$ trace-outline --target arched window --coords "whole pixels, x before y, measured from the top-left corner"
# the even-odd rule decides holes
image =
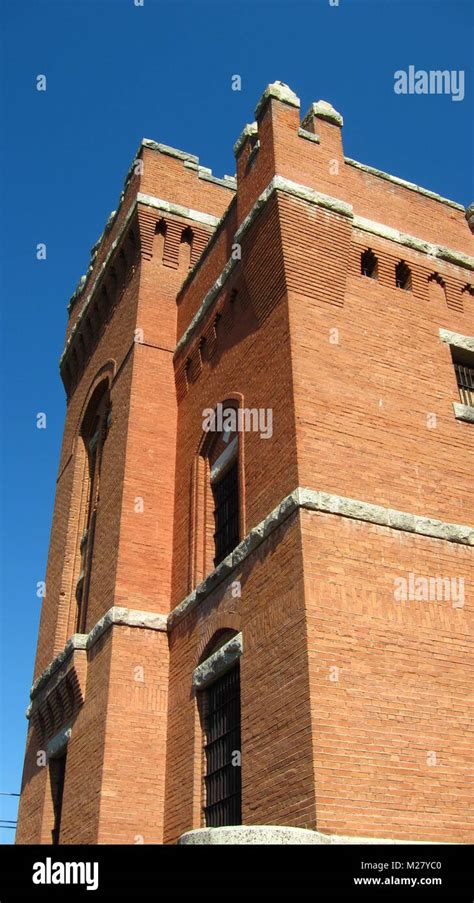
[[[429,300],[432,302],[437,302],[446,303],[446,288],[444,280],[438,273],[434,273],[428,277],[428,284]]]
[[[378,263],[377,258],[371,249],[367,249],[361,256],[361,274],[369,278],[376,279],[378,278]]]
[[[400,261],[396,266],[395,275],[396,287],[408,291],[410,291],[412,287],[411,276],[411,272],[409,267],[404,261]]]
[[[219,404],[215,412],[215,424],[216,432],[208,453],[210,472],[210,480],[213,499],[214,533],[214,566],[218,565],[236,546],[240,540],[240,511],[238,410],[235,406]]]
[[[86,633],[88,599],[90,584],[95,527],[99,500],[100,476],[103,449],[107,434],[110,409],[110,397],[108,380],[103,380],[94,390],[82,422],[80,433],[85,448],[87,460],[87,490],[86,494],[85,529],[80,543],[81,559],[81,571],[76,589],[77,610],[76,625],[76,633]]]
[[[179,265],[184,267],[187,271],[191,266],[191,258],[193,235],[192,229],[190,227],[186,227],[183,231],[181,236],[179,254]]]
[[[204,739],[205,767],[204,783],[205,787],[204,813],[206,826],[215,827],[241,824],[241,710],[240,687],[240,656],[242,652],[242,635],[230,630],[222,630],[208,650],[204,659],[194,672],[193,685],[198,692]]]

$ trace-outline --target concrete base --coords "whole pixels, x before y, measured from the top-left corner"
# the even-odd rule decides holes
[[[273,825],[241,825],[216,828],[204,828],[192,830],[181,835],[178,841],[179,845],[190,844],[196,845],[215,844],[251,844],[256,845],[269,844],[290,844],[297,845],[316,844],[320,845],[329,844],[391,844],[432,843],[428,841],[418,841],[327,835],[311,830],[293,827]]]

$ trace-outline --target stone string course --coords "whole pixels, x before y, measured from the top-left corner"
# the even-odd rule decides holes
[[[262,192],[235,234],[234,242],[239,243],[258,215],[275,191],[280,191],[290,196],[295,197],[351,219],[354,228],[375,235],[430,256],[434,260],[439,259],[474,272],[474,258],[461,252],[442,246],[433,244],[385,225],[354,214],[352,205],[337,198],[326,195],[304,185],[277,175],[272,178],[266,189]],[[220,275],[208,291],[195,315],[176,345],[174,357],[177,358],[201,324],[213,302],[240,261],[230,257]]]
[[[251,530],[233,551],[177,606],[167,615],[159,613],[139,611],[121,607],[113,607],[94,626],[88,634],[75,634],[68,641],[65,647],[47,667],[33,684],[30,694],[32,700],[44,689],[54,674],[75,650],[89,650],[112,625],[120,625],[169,632],[218,586],[225,579],[289,517],[300,508],[349,518],[444,541],[474,546],[474,528],[400,511],[369,503],[320,491],[299,487],[283,499],[267,517]],[[234,638],[230,641],[229,652],[234,653],[236,646],[243,641]],[[197,680],[201,680],[199,671]]]

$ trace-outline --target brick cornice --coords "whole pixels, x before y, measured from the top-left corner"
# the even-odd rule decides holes
[[[338,198],[324,194],[302,184],[294,182],[281,176],[275,175],[266,188],[259,196],[251,209],[235,233],[234,243],[239,243],[258,215],[276,191],[299,199],[350,219],[354,228],[378,236],[429,256],[431,260],[442,260],[474,272],[474,258],[459,251],[440,245],[436,245],[388,226],[354,214],[352,205]],[[218,277],[208,291],[196,313],[176,345],[175,358],[179,356],[196,332],[219,293],[240,261],[231,256]],[[192,274],[185,281],[189,284]]]

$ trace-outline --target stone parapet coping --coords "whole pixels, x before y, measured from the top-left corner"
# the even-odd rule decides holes
[[[474,337],[466,336],[441,328],[439,330],[439,335],[442,341],[452,346],[466,350],[470,352],[474,352]]]
[[[235,192],[237,186],[235,176],[226,176],[222,179],[214,176],[211,169],[199,165],[199,157],[188,152],[155,141],[151,139],[143,138],[140,144],[124,180],[124,189],[121,194],[117,208],[110,213],[105,228],[91,249],[91,258],[88,273],[81,276],[75,290],[71,296],[67,305],[69,312],[82,291],[88,275],[93,267],[96,254],[106,234],[112,226],[121,208],[125,195],[125,191],[131,178],[142,148],[149,148],[165,155],[173,157],[182,161],[183,165],[196,170],[198,177],[231,190]]]
[[[179,837],[177,845],[275,845],[318,845],[341,844],[386,845],[431,845],[435,841],[424,841],[389,839],[374,837],[368,837],[329,835],[313,830],[302,828],[278,825],[237,825],[215,828],[200,828],[186,832]]]
[[[239,659],[243,652],[243,640],[242,633],[238,633],[203,662],[197,666],[193,673],[192,683],[195,690],[202,690],[217,678],[226,673]]]
[[[257,122],[251,122],[253,123],[246,124],[243,129],[236,141],[233,147],[233,151],[235,156],[237,156],[248,137],[254,136],[258,134],[258,127]]]
[[[302,127],[298,128],[298,136],[311,141],[318,144],[320,143],[320,136],[309,131]]]
[[[320,99],[319,101],[312,103],[304,117],[302,122],[303,126],[314,117],[321,119],[342,128],[343,124],[343,116],[328,102]]]
[[[261,96],[255,108],[255,116],[258,117],[268,99],[272,98],[299,109],[300,107],[300,100],[288,85],[280,81],[277,81],[268,85]]]
[[[371,174],[405,188],[428,197],[439,202],[464,212],[464,206],[454,201],[445,198],[432,191],[378,169],[354,160],[348,157],[344,157],[344,162],[349,165],[367,173]]]
[[[67,642],[64,648],[46,668],[34,683],[30,693],[31,700],[43,689],[53,675],[76,649],[88,651],[113,624],[169,632],[235,570],[282,524],[296,511],[302,508],[313,511],[332,514],[418,535],[468,546],[474,546],[474,528],[409,513],[321,491],[298,487],[278,504],[203,581],[168,614],[135,610],[116,606],[112,607],[88,634],[75,634]]]
[[[280,176],[276,175],[257,199],[250,211],[237,230],[234,237],[234,243],[239,243],[258,215],[276,190],[346,217],[352,221],[354,228],[370,233],[397,243],[416,251],[429,255],[433,261],[439,259],[470,270],[474,270],[474,258],[463,253],[446,247],[435,245],[380,223],[355,215],[352,206],[346,202]],[[199,308],[178,342],[174,354],[175,360],[201,324],[213,302],[239,262],[231,256],[218,277],[205,296]]]
[[[127,213],[119,233],[112,243],[106,256],[97,274],[72,328],[59,361],[60,367],[63,362],[91,302],[96,290],[113,255],[120,243],[139,204],[145,205],[164,212],[185,218],[215,228],[220,221],[218,217],[159,198],[138,192]]]
[[[386,225],[358,216],[354,216],[353,221],[353,227],[400,244],[411,249],[428,255],[434,260],[439,259],[470,270],[474,270],[474,258],[462,252],[451,249],[443,246],[432,244],[416,237],[402,232]]]

